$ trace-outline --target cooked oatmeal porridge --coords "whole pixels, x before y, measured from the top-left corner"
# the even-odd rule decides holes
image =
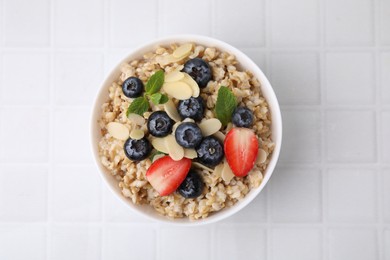
[[[191,43],[162,46],[149,53],[144,54],[142,58],[122,64],[120,76],[109,87],[109,98],[102,106],[102,113],[99,123],[102,137],[99,143],[99,154],[101,162],[117,180],[123,195],[136,204],[148,204],[161,214],[173,218],[187,217],[191,219],[205,218],[211,214],[233,205],[245,197],[251,189],[259,187],[268,164],[275,145],[271,139],[271,116],[268,104],[260,91],[260,83],[251,72],[242,69],[233,55],[211,47],[207,47]]]

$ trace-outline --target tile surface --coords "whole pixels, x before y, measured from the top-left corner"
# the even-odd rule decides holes
[[[147,1],[125,0],[0,0],[0,260],[92,259],[96,260],[127,259],[167,260],[182,259],[349,260],[390,260],[390,0],[384,0],[186,0],[153,0]],[[272,177],[260,194],[239,212],[217,223],[191,228],[157,223],[133,212],[130,207],[119,200],[103,182],[94,163],[90,147],[90,118],[93,99],[105,77],[121,60],[138,46],[156,38],[181,33],[206,35],[225,41],[242,51],[260,67],[272,85],[282,110],[283,128],[282,151]]]

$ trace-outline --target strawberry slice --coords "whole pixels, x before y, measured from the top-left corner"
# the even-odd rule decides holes
[[[153,163],[148,169],[146,173],[146,178],[157,192],[162,196],[168,195],[175,191],[185,179],[190,169],[191,165],[191,160],[187,158],[184,158],[178,161],[173,160],[170,156],[164,156]]]
[[[236,176],[241,177],[246,176],[253,167],[255,163],[257,157],[258,149],[258,141],[256,136],[254,132],[247,128],[233,128],[227,133],[224,143],[224,150],[227,161],[231,169]]]

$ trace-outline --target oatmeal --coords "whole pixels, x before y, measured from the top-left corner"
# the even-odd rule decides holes
[[[109,87],[109,99],[102,106],[102,115],[99,121],[102,136],[99,145],[99,153],[101,162],[117,180],[123,195],[136,204],[148,204],[161,214],[174,218],[187,217],[191,219],[205,218],[211,214],[233,205],[245,197],[250,190],[258,187],[261,183],[274,147],[271,137],[271,117],[268,104],[260,91],[260,83],[251,72],[242,69],[233,55],[214,48],[190,43],[157,48],[154,52],[144,54],[143,58],[122,64],[120,76]]]

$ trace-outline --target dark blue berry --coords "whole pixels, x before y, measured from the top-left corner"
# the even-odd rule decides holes
[[[172,130],[173,122],[171,118],[169,117],[165,111],[156,111],[151,114],[148,119],[147,123],[147,127],[149,131],[150,134],[156,137],[163,137],[168,135]]]
[[[182,119],[189,118],[191,118],[196,121],[200,121],[203,117],[204,111],[204,101],[200,95],[196,98],[192,97],[189,99],[179,101],[178,108],[178,112]]]
[[[196,172],[192,170],[190,170],[187,175],[184,181],[182,182],[177,191],[185,198],[195,198],[199,196],[203,193],[204,187],[204,183],[201,176]]]
[[[138,140],[132,139],[131,138],[127,139],[124,145],[124,151],[126,156],[131,160],[136,161],[140,161],[147,158],[149,154],[150,154],[152,150],[152,146],[148,140],[149,139],[143,138]]]
[[[224,154],[223,146],[220,141],[216,138],[212,136],[207,136],[209,137],[204,138],[201,142],[197,148],[197,153],[199,162],[207,166],[213,167],[217,165],[222,161]]]
[[[232,117],[232,123],[239,127],[244,127],[248,128],[252,125],[253,121],[253,114],[251,110],[246,107],[237,107],[234,111]]]
[[[122,90],[125,96],[131,98],[135,98],[141,96],[144,90],[144,86],[142,81],[139,78],[135,77],[128,77],[122,84]]]
[[[187,61],[184,65],[184,67],[182,71],[190,75],[197,83],[200,88],[202,88],[206,87],[208,83],[212,78],[212,72],[210,67],[208,63],[202,59],[200,58],[195,58]]]
[[[197,125],[197,124],[190,122],[184,122],[177,127],[175,133],[176,142],[183,147],[188,148],[194,148],[198,145],[199,145],[202,140],[202,134],[200,129]]]

